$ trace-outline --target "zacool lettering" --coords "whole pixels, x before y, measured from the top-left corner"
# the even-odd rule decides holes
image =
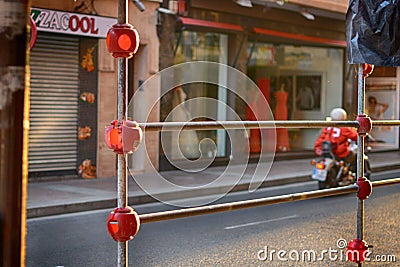
[[[98,34],[99,29],[96,25],[96,21],[94,17],[80,16],[73,14],[59,12],[46,10],[41,10],[31,9],[31,16],[39,29],[45,29],[59,31],[66,31],[86,33],[94,34]]]

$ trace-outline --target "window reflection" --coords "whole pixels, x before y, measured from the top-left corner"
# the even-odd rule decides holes
[[[219,85],[199,82],[190,84],[184,84],[168,92],[161,100],[161,121],[205,121],[226,120],[225,105],[227,101],[227,90],[223,87],[227,75],[222,69],[218,75]],[[224,130],[198,130],[196,131],[182,131],[179,136],[173,133],[165,133],[164,138],[171,141],[167,146],[162,148],[161,153],[173,160],[181,160],[186,159],[195,160],[199,158],[206,158],[225,157],[227,136]],[[174,59],[174,64],[195,61],[208,61],[227,64],[227,54],[228,36],[223,34],[185,31],[175,36],[178,42]],[[205,101],[195,101],[201,98],[205,98]],[[215,76],[215,72],[208,75]],[[207,74],[207,69],[203,71]]]

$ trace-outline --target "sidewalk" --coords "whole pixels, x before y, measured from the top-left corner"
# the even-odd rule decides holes
[[[257,181],[262,181],[261,187],[273,186],[310,181],[311,168],[310,159],[275,160],[266,179],[260,175],[253,177],[252,173],[257,164],[249,164],[243,176],[241,174],[241,165],[235,166],[226,173],[221,181],[212,182],[227,167],[211,167],[202,172],[192,173],[177,171],[162,172],[163,177],[169,181],[180,186],[173,189],[166,187],[167,183],[163,183],[153,177],[157,174],[147,174],[135,175],[135,179],[141,183],[153,188],[152,195],[156,198],[169,200],[216,194],[223,192],[248,190],[250,181],[253,178]],[[57,181],[37,182],[29,182],[28,187],[28,218],[107,208],[113,209],[117,204],[117,183],[116,178],[100,178],[96,179],[73,179]],[[373,172],[395,169],[400,169],[400,151],[370,153],[369,158]],[[129,176],[128,201],[130,206],[158,201],[145,193]]]

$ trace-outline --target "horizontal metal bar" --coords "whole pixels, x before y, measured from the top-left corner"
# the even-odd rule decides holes
[[[311,128],[334,127],[358,127],[359,125],[358,121],[310,121],[305,121],[218,121],[196,122],[166,122],[144,123],[139,123],[139,126],[145,131],[165,131],[188,130],[203,130],[226,129],[224,130],[233,129],[240,129],[244,128],[246,129],[269,128]]]
[[[307,120],[297,121],[290,120],[292,121],[218,121],[196,122],[165,122],[139,123],[139,126],[145,131],[166,131],[189,130],[206,130],[223,129],[227,130],[232,129],[239,129],[243,128],[247,129],[270,128],[312,128],[335,127],[354,127],[358,129],[359,125],[358,121],[311,121]],[[400,126],[400,120],[380,120],[378,121],[372,121],[372,126]]]
[[[227,203],[211,205],[199,207],[152,213],[139,215],[142,224],[160,221],[182,218],[186,217],[210,214],[214,213],[223,212],[269,205],[303,200],[322,197],[352,193],[358,191],[358,185],[350,185],[348,186],[329,189],[312,191],[308,192],[296,193],[278,196],[263,198]]]
[[[375,126],[400,126],[400,120],[379,120],[375,121],[372,121],[372,125]]]
[[[389,179],[377,181],[372,182],[373,189],[374,188],[379,187],[392,185],[397,184],[399,184],[400,182],[400,178],[392,178],[394,179]]]
[[[336,188],[289,194],[285,195],[263,198],[227,203],[198,207],[152,213],[139,215],[141,224],[162,221],[209,214],[221,212],[225,212],[242,209],[284,203],[329,196],[340,195],[351,193],[358,192],[358,185],[352,185]],[[372,188],[392,185],[400,183],[400,178],[395,178],[372,182]]]

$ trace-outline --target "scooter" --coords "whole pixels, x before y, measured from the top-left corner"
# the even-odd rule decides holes
[[[356,160],[352,163],[339,159],[333,154],[332,149],[332,144],[328,141],[324,141],[322,145],[322,157],[316,160],[312,160],[311,163],[314,167],[313,172],[311,176],[312,179],[318,181],[318,188],[321,189],[331,188],[353,184],[356,180]],[[369,179],[371,172],[370,164],[367,155],[364,155],[364,176]],[[351,153],[354,153],[356,156],[357,144],[351,141],[350,146]],[[369,151],[369,146],[366,150]]]

